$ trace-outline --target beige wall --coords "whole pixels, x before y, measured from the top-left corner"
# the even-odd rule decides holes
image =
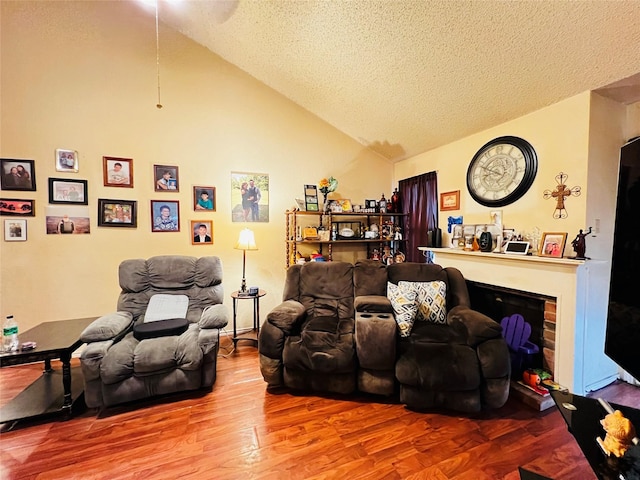
[[[0,315],[14,314],[22,331],[43,321],[98,315],[114,310],[118,293],[117,266],[121,260],[161,254],[219,255],[223,262],[227,294],[239,287],[242,272],[242,252],[233,249],[241,227],[252,227],[260,250],[247,253],[247,281],[268,291],[261,304],[263,315],[281,300],[285,260],[285,236],[284,213],[303,192],[304,183],[317,184],[321,177],[332,175],[339,179],[338,195],[358,201],[392,191],[392,167],[390,163],[230,64],[184,37],[161,26],[161,90],[164,109],[157,110],[156,61],[154,19],[142,11],[137,2],[1,2],[2,44],[0,157],[36,160],[37,192],[2,192],[2,197],[36,199],[36,217],[28,217],[28,242],[0,242]],[[48,177],[87,180],[91,229],[90,235],[45,235],[45,209],[48,205]],[[267,173],[270,177],[270,222],[250,224],[232,222],[230,176],[232,171]],[[97,227],[97,198],[138,200],[138,229]],[[150,233],[150,199],[171,199],[180,201],[181,233]],[[134,159],[134,189],[103,187],[102,159],[104,155]],[[180,166],[180,192],[171,195],[153,192],[153,164]],[[195,184],[216,186],[217,212],[199,214],[192,209],[192,188]],[[214,221],[214,246],[193,246],[190,239],[189,220]],[[74,174],[55,172],[54,152],[57,147],[79,151],[80,171]],[[240,327],[251,325],[250,306],[241,304]]]
[[[571,236],[601,216],[601,231],[611,233],[606,214],[610,213],[613,175],[605,168],[605,183],[589,173],[595,161],[616,162],[621,142],[640,133],[640,104],[625,107],[587,92],[541,110],[393,165],[207,50],[161,25],[161,77],[163,110],[156,109],[157,98],[154,20],[134,2],[1,2],[1,75],[0,156],[36,160],[37,192],[2,192],[2,197],[36,199],[36,217],[28,217],[28,242],[0,242],[0,315],[15,314],[23,330],[42,321],[97,315],[114,309],[118,291],[116,270],[122,259],[160,254],[219,255],[224,263],[227,293],[240,286],[242,253],[233,249],[239,230],[247,224],[231,222],[230,173],[235,170],[270,174],[270,223],[252,224],[260,250],[247,253],[247,282],[265,288],[270,294],[262,300],[263,313],[279,303],[284,275],[284,213],[302,193],[302,185],[332,174],[341,182],[337,195],[359,201],[389,193],[398,180],[437,169],[440,191],[461,190],[461,211],[440,213],[439,224],[446,228],[446,216],[462,214],[468,222],[487,222],[489,209],[476,204],[466,192],[465,177],[467,164],[480,146],[498,135],[523,136],[536,148],[540,164],[534,185],[521,200],[502,209],[505,225],[527,232],[537,226],[542,231],[566,231]],[[47,180],[50,176],[88,180],[91,235],[71,236],[45,235],[44,212],[48,203]],[[96,227],[97,198],[119,198],[139,201],[137,230]],[[179,199],[182,224],[181,233],[151,233],[149,199]],[[135,189],[124,189],[102,186],[102,155],[134,158]],[[554,201],[541,198],[545,189],[554,189],[559,171],[569,174],[568,185],[583,187],[583,196],[567,200],[568,219],[553,220]],[[154,194],[152,172],[153,164],[179,165],[181,191],[174,195]],[[191,186],[205,184],[217,187],[217,212],[203,214],[192,211]],[[214,221],[214,246],[191,246],[187,225],[190,219]],[[76,175],[55,172],[54,152],[57,147],[79,150],[81,170]],[[610,240],[602,237],[588,239],[588,251],[605,257]],[[241,311],[240,326],[250,326],[249,312]],[[337,258],[353,261],[359,254],[357,249]],[[564,254],[573,254],[569,244]]]
[[[542,231],[562,231],[572,233],[583,227],[585,219],[585,205],[581,198],[569,198],[566,203],[569,218],[561,220],[554,219],[555,200],[544,200],[543,195],[544,190],[553,190],[557,184],[555,177],[562,171],[569,175],[568,182],[569,187],[578,185],[586,190],[587,172],[584,167],[588,152],[588,133],[589,93],[587,92],[546,108],[468,137],[400,163],[395,166],[395,178],[399,179],[427,171],[437,170],[439,192],[460,190],[460,210],[441,212],[439,222],[442,228],[447,227],[447,216],[463,215],[465,223],[488,223],[491,209],[475,202],[468,193],[466,186],[466,172],[469,162],[480,147],[493,138],[505,135],[511,135],[524,138],[535,148],[538,158],[538,172],[531,188],[521,199],[510,205],[501,208],[505,227],[514,228],[523,233],[531,232],[535,226]]]
[[[580,229],[594,227],[598,218],[603,238],[590,237],[587,242],[588,254],[600,259],[610,258],[617,177],[617,165],[621,146],[632,136],[640,134],[639,104],[625,106],[590,92],[585,92],[532,113],[396,164],[394,168],[394,179],[398,180],[430,171],[437,171],[439,192],[460,190],[460,210],[440,212],[439,223],[441,228],[446,229],[448,216],[463,215],[465,223],[488,223],[491,209],[475,202],[468,193],[466,186],[466,172],[469,162],[480,147],[493,138],[505,135],[519,136],[529,141],[537,152],[539,166],[537,175],[531,188],[522,198],[510,205],[501,208],[505,227],[514,228],[524,234],[531,233],[536,226],[541,232],[568,232],[565,256],[575,255],[570,243]],[[567,173],[567,187],[581,186],[581,196],[567,198],[565,203],[568,216],[564,219],[554,219],[555,199],[544,199],[544,191],[555,189],[557,183],[555,177],[561,172]]]

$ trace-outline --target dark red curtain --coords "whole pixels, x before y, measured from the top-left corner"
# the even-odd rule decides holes
[[[399,191],[401,196],[403,213],[408,214],[405,218],[406,261],[425,263],[425,258],[420,250],[416,247],[427,246],[427,232],[436,227],[438,214],[437,187],[437,172],[431,172],[399,181]]]

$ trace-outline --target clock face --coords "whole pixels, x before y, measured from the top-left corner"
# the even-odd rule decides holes
[[[503,206],[512,203],[524,195],[533,183],[537,170],[537,157],[535,151],[531,145],[521,138],[510,136],[505,136],[494,139],[483,146],[474,156],[470,163],[467,173],[467,188],[472,197],[479,203],[485,206],[494,207]]]

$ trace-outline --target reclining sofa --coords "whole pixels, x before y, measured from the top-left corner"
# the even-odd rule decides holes
[[[401,402],[414,409],[444,407],[458,411],[473,412],[486,408],[499,408],[507,401],[509,391],[510,357],[498,323],[486,316],[471,309],[465,280],[457,269],[432,264],[400,263],[386,266],[377,261],[363,260],[353,265],[343,262],[314,262],[291,266],[287,271],[282,303],[271,311],[260,331],[259,344],[260,370],[268,386],[342,394],[358,391],[385,396],[398,395]]]

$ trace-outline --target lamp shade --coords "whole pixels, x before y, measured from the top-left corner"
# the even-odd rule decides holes
[[[240,231],[237,245],[233,248],[243,250],[256,250],[258,249],[255,242],[254,232],[247,228]]]

